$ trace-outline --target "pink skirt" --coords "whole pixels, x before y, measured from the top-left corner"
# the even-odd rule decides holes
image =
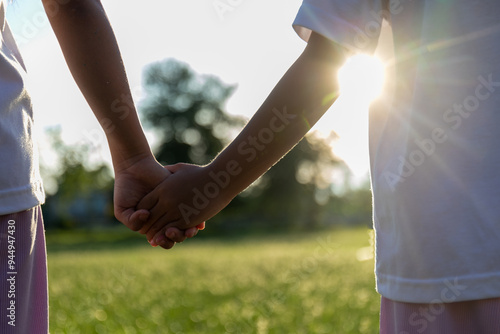
[[[35,334],[48,334],[48,295],[46,250],[43,221],[41,209],[39,206],[29,210],[12,214],[0,216],[0,334],[22,334],[26,333]]]
[[[500,334],[500,298],[450,303],[434,304],[419,304],[398,302],[382,297],[381,303],[380,324],[380,334]]]

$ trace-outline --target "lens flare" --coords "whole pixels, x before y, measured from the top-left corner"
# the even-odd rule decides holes
[[[344,98],[351,99],[360,103],[368,104],[380,96],[384,82],[385,76],[385,71],[383,63],[376,57],[361,54],[350,57],[339,71],[338,76],[341,94]]]

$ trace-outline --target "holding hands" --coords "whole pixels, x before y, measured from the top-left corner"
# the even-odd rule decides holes
[[[152,156],[148,155],[131,162],[125,168],[119,168],[115,166],[114,207],[116,218],[130,229],[147,235],[148,239],[153,246],[158,245],[166,249],[172,248],[176,242],[181,242],[196,235],[199,229],[203,229],[205,225],[203,221],[196,220],[197,224],[183,224],[170,217],[177,217],[175,210],[171,210],[166,203],[173,202],[165,195],[173,193],[173,197],[177,192],[167,191],[168,187],[174,188],[179,182],[169,181],[173,173],[160,165]],[[155,243],[153,239],[160,229],[164,236]],[[165,235],[165,230],[170,226],[168,239]],[[167,212],[161,213],[161,208],[166,208]]]
[[[170,177],[171,172],[161,166],[152,155],[137,114],[117,42],[111,26],[100,1],[69,1],[58,7],[57,16],[53,11],[53,1],[41,0],[47,12],[49,20],[71,73],[92,111],[104,130],[112,158],[115,175],[115,193],[114,204],[116,217],[129,228],[135,231],[146,232],[145,226],[151,213],[147,210],[135,209],[142,198]],[[161,245],[165,248],[172,248],[175,242],[180,242],[196,234],[197,228],[181,230],[176,228],[172,230],[173,239],[165,240]],[[116,108],[117,102],[122,103],[124,107]]]
[[[290,68],[239,135],[207,167],[184,164],[162,167],[153,156],[136,112],[125,70],[113,31],[100,1],[71,1],[59,8],[58,15],[48,15],[52,27],[72,75],[105,133],[113,162],[116,179],[114,205],[116,217],[129,228],[146,235],[152,245],[158,245],[166,249],[172,248],[175,243],[196,235],[197,231],[204,228],[204,222],[219,212],[237,195],[263,174],[291,149],[310,129],[333,102],[332,92],[339,92],[338,85],[332,77],[344,62],[345,50],[323,36],[312,33],[305,50]],[[49,14],[52,9],[52,1],[42,0]],[[117,102],[124,105],[116,109]]]
[[[134,180],[137,166],[133,165],[117,178],[117,196],[117,216],[125,225],[146,235],[152,245],[158,245],[164,248],[171,248],[174,242],[180,242],[196,234],[198,228],[203,228],[205,222],[224,208],[237,195],[263,174],[300,141],[303,137],[333,103],[334,98],[324,99],[339,91],[338,83],[331,79],[344,62],[346,52],[335,43],[320,35],[313,33],[304,52],[290,68],[242,131],[211,163],[205,166],[178,164],[163,168],[145,163],[143,171],[148,175],[139,175]]]
[[[165,167],[170,176],[159,183],[157,187],[138,203],[136,212],[142,212],[147,209],[150,213],[147,221],[139,231],[147,236],[152,245],[158,245],[164,248],[170,245],[171,240],[178,241],[184,237],[193,237],[199,229],[204,229],[205,221],[211,218],[223,209],[232,200],[233,196],[226,195],[222,188],[211,179],[210,165],[205,167],[181,163]],[[202,190],[208,187],[213,188],[208,195]],[[133,220],[139,218],[138,214],[134,213]],[[185,231],[183,236],[179,231]]]

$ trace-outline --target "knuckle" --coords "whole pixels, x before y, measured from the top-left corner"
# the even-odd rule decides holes
[[[135,223],[133,225],[132,223],[131,230],[134,230],[132,231],[136,232],[140,231],[142,226],[140,225],[142,224]]]
[[[161,247],[168,250],[173,248],[175,244],[176,243],[168,243],[164,245]]]
[[[148,230],[147,226],[139,226],[137,230],[135,231],[138,232],[143,235],[146,235],[149,229]]]
[[[142,225],[136,222],[132,221],[127,221],[129,222],[121,222],[131,230],[135,232],[139,231],[142,226]]]

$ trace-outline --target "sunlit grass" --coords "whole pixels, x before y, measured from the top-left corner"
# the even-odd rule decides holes
[[[144,246],[133,239],[114,243],[113,237],[98,236],[93,244],[68,245],[71,235],[49,237],[50,321],[51,333],[288,333],[375,333],[378,327],[379,298],[374,289],[373,264],[371,260],[360,262],[355,258],[358,250],[369,245],[369,238],[366,229],[343,231],[333,231],[304,235],[283,235],[279,237],[249,237],[239,241],[217,240],[193,240],[169,252]]]

